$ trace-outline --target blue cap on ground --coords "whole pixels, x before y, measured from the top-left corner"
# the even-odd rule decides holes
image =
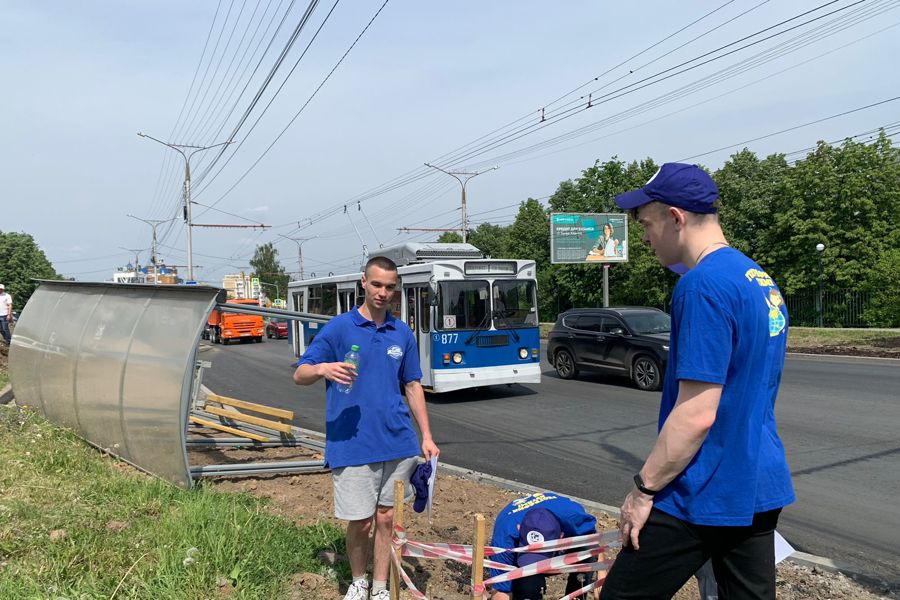
[[[432,468],[430,462],[420,463],[410,476],[410,481],[415,491],[415,498],[413,508],[415,512],[420,513],[424,511],[427,503],[428,493],[428,481],[431,476]]]
[[[536,543],[553,541],[562,537],[562,530],[560,522],[554,514],[545,508],[538,507],[527,510],[519,527],[520,547]],[[523,567],[551,557],[554,552],[536,553],[523,553],[518,555],[517,566]]]
[[[716,213],[718,209],[716,202],[719,198],[719,191],[715,183],[707,173],[697,166],[679,163],[664,163],[655,174],[643,187],[616,196],[615,201],[620,208],[628,210],[656,201],[692,212],[706,214]]]

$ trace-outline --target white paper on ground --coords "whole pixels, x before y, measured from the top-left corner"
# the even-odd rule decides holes
[[[775,555],[775,563],[778,564],[796,551],[776,530],[774,533]]]
[[[430,524],[432,523],[432,503],[438,463],[437,457],[433,456],[430,460],[431,470],[431,474],[428,480],[427,514],[427,517]]]

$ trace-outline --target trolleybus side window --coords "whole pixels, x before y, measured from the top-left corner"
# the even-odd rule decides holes
[[[407,325],[415,332],[417,324],[418,307],[416,301],[416,288],[410,287],[406,289],[407,320]]]
[[[493,307],[494,324],[497,329],[506,329],[516,327],[537,325],[536,288],[534,281],[528,280],[496,280],[493,285]]]
[[[489,329],[490,325],[489,302],[489,286],[487,281],[466,280],[468,281],[443,281],[439,283],[440,298],[438,320],[437,326],[444,330],[463,329]]]
[[[419,288],[419,307],[418,311],[419,321],[419,327],[421,332],[426,333],[430,332],[430,314],[429,293],[428,288]]]
[[[322,293],[322,285],[314,285],[309,287],[308,308],[308,313],[319,314],[323,314]]]
[[[324,284],[322,287],[322,303],[323,312],[320,314],[329,315],[334,315],[338,314],[337,305],[337,285],[333,283],[331,284]]]

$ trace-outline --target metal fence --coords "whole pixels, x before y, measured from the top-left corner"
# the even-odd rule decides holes
[[[863,314],[869,305],[870,298],[868,293],[855,291],[837,291],[817,290],[813,289],[785,296],[785,300],[791,325],[798,326],[823,327],[866,327],[870,324],[864,321]]]

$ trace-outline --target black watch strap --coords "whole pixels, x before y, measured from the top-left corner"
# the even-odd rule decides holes
[[[660,490],[652,490],[646,487],[641,476],[639,472],[634,475],[633,480],[638,490],[645,494],[650,496],[654,496],[659,493]]]

